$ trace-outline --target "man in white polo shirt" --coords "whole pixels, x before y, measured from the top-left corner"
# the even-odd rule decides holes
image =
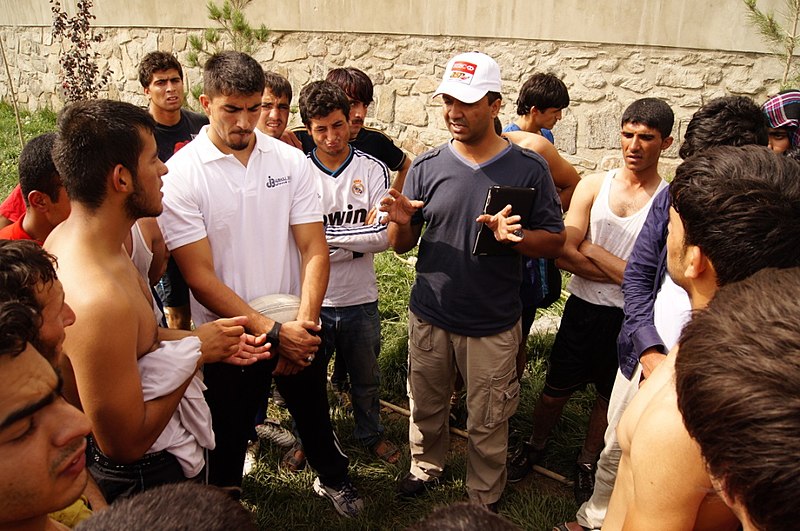
[[[265,81],[262,68],[254,59],[242,53],[226,51],[210,57],[204,68],[204,94],[199,98],[210,121],[193,141],[169,160],[171,177],[164,187],[164,212],[159,221],[166,241],[192,291],[192,316],[200,324],[221,315],[248,315],[251,329],[267,335],[277,356],[245,368],[212,363],[205,368],[206,397],[211,409],[217,445],[209,458],[209,475],[212,485],[240,487],[246,447],[258,405],[265,402],[273,375],[302,436],[309,463],[319,474],[313,487],[320,496],[329,497],[340,514],[354,517],[364,505],[348,477],[348,459],[339,448],[330,421],[325,383],[326,372],[322,358],[314,363],[319,344],[320,307],[328,284],[329,259],[316,187],[306,158],[301,152],[256,130]],[[297,320],[280,324],[256,312],[247,302],[259,296],[288,292],[301,296]]]

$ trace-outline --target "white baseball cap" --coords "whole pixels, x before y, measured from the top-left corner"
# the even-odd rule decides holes
[[[448,63],[442,81],[433,97],[443,94],[448,95],[467,104],[475,103],[486,95],[488,91],[502,93],[500,70],[499,65],[488,55],[478,52],[467,52],[455,56]]]

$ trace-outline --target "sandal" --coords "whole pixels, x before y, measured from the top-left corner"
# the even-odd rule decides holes
[[[396,445],[387,439],[381,439],[372,446],[372,453],[381,460],[390,464],[395,464],[399,461],[400,455],[400,451]]]
[[[295,473],[304,469],[306,465],[306,457],[302,445],[297,442],[284,454],[280,464],[280,469]]]

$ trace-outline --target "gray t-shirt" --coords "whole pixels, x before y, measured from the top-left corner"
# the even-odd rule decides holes
[[[527,229],[543,229],[557,234],[564,229],[560,203],[547,164],[538,154],[512,144],[496,157],[478,167],[460,157],[448,143],[416,158],[409,171],[403,192],[409,198],[423,201],[426,205],[413,216],[412,224],[427,223],[421,239],[416,269],[417,277],[410,298],[410,308],[419,317],[452,333],[476,337],[494,335],[510,328],[518,321],[521,311],[519,292],[521,277],[521,262],[519,256],[475,256],[471,252],[480,224],[474,221],[482,212],[489,187],[494,185],[532,187],[538,190]]]

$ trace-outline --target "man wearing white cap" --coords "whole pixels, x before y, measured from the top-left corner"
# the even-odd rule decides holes
[[[517,407],[519,388],[514,361],[521,337],[519,288],[521,281],[520,255],[551,258],[559,256],[565,239],[560,203],[546,164],[538,154],[520,148],[497,135],[492,124],[501,107],[501,83],[498,63],[480,52],[462,53],[450,60],[435,96],[442,95],[444,120],[453,140],[420,156],[411,166],[402,194],[392,189],[382,203],[382,210],[388,213],[390,245],[401,254],[417,245],[424,222],[428,225],[420,243],[416,280],[409,303],[409,371],[411,471],[398,485],[399,495],[417,496],[441,478],[448,449],[448,410],[456,369],[466,382],[469,438],[466,486],[471,500],[494,509],[506,483],[505,454],[507,448],[508,420]],[[528,219],[523,221],[507,206],[497,213],[482,214],[488,189],[494,185],[536,188],[536,194]],[[488,226],[497,240],[516,251],[496,256],[477,256],[471,252],[482,222]]]

